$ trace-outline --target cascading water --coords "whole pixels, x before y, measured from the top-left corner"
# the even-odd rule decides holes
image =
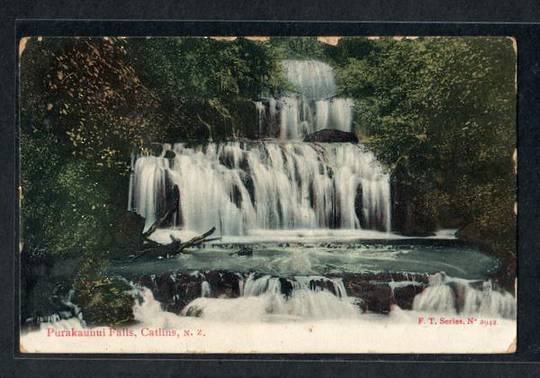
[[[359,145],[350,144],[266,143],[261,142],[247,143],[231,142],[190,148],[182,144],[174,145],[175,158],[170,161],[163,156],[170,146],[165,146],[161,157],[141,157],[136,161],[133,197],[133,207],[146,221],[146,228],[150,227],[158,217],[170,187],[176,185],[180,191],[180,211],[184,229],[202,233],[213,226],[220,227],[223,235],[245,235],[252,229],[310,229],[325,228],[390,230],[390,191],[389,178],[372,154]]]
[[[415,343],[418,352],[432,352],[433,340],[445,340],[445,351],[464,352],[458,338],[470,338],[470,328],[420,327],[417,323],[422,316],[437,314],[453,317],[480,315],[504,325],[501,340],[504,347],[515,335],[516,297],[492,287],[491,281],[451,278],[440,272],[442,267],[453,270],[452,274],[464,274],[462,250],[417,251],[413,248],[349,244],[340,248],[304,245],[253,252],[248,255],[206,247],[166,262],[187,271],[139,277],[131,293],[137,298],[133,310],[142,334],[151,328],[208,331],[199,349],[193,346],[193,336],[185,350],[191,353],[198,350],[209,352],[209,347],[222,342],[217,351],[260,352],[307,352],[309,348],[298,341],[313,340],[314,352],[359,352],[358,345],[367,342],[365,351],[390,351],[376,344],[389,333],[395,335],[383,346],[396,345],[406,324],[411,334],[424,335],[425,342]],[[303,143],[304,136],[320,130],[329,129],[352,132],[353,100],[338,97],[333,69],[328,65],[317,61],[285,60],[282,66],[293,89],[280,98],[266,98],[254,103],[257,117],[253,122],[261,141],[216,143],[198,146],[164,144],[160,156],[132,155],[128,208],[145,217],[145,232],[175,204],[176,213],[170,226],[198,234],[216,226],[222,235],[239,236],[243,243],[254,230],[259,236],[269,230],[293,230],[303,238],[312,231],[332,229],[354,235],[361,229],[391,231],[390,179],[372,153],[359,143]],[[50,336],[51,330],[85,329],[84,310],[71,304],[71,293],[64,303],[68,310],[37,320],[55,322],[55,326],[22,336],[28,350],[40,350],[45,342],[59,345]],[[162,349],[166,339],[144,337],[145,345],[155,339],[154,351],[176,352],[181,338],[171,338],[171,349]],[[478,354],[492,339],[492,331],[486,328],[473,351]],[[482,256],[468,253],[476,261],[467,267],[475,279],[478,272],[474,265],[487,265]],[[99,338],[99,351],[115,349],[102,343],[112,339]],[[398,351],[412,352],[408,339]],[[259,336],[254,338],[248,329],[254,322]],[[121,342],[117,349],[125,353],[127,343],[117,337]],[[403,273],[404,267],[423,274]],[[127,274],[128,268],[122,265],[119,274]],[[77,344],[72,347],[80,351],[81,342],[73,338]],[[175,202],[171,202],[171,193],[178,193]],[[456,339],[454,350],[448,346]],[[397,235],[385,234],[388,240]],[[260,338],[264,343],[253,346]],[[401,271],[393,276],[385,273]]]
[[[215,225],[223,235],[245,235],[254,229],[373,229],[390,232],[391,226],[390,191],[389,176],[371,153],[361,145],[330,143],[303,143],[298,139],[311,132],[328,128],[350,131],[352,122],[352,100],[335,97],[336,89],[333,70],[329,65],[316,61],[285,60],[283,64],[287,77],[296,90],[278,99],[271,98],[256,104],[258,119],[257,127],[260,134],[271,135],[273,122],[279,122],[279,141],[232,142],[187,148],[184,144],[164,145],[161,156],[140,156],[135,163],[129,201],[131,208],[146,219],[145,231],[159,218],[167,204],[167,193],[176,185],[180,191],[179,215],[182,229],[202,233]],[[167,150],[174,150],[174,159],[164,158]]]
[[[413,310],[418,311],[426,311],[430,313],[438,313],[451,314],[460,313],[466,315],[471,315],[478,314],[488,316],[499,316],[505,318],[514,318],[516,315],[516,298],[507,292],[495,291],[490,280],[481,283],[481,287],[477,288],[472,287],[468,281],[449,277],[442,272],[430,277],[428,287],[424,289],[422,293],[415,297],[413,305]]]
[[[299,319],[327,319],[356,318],[361,314],[354,298],[348,297],[345,288],[341,279],[331,279],[315,276],[302,276],[286,279],[266,275],[258,278],[254,274],[250,274],[243,285],[242,296],[233,300],[200,297],[191,302],[182,310],[182,314],[187,316],[196,315],[206,319],[223,320],[258,320],[285,317]],[[249,309],[240,314],[238,309],[245,307]],[[316,287],[315,282],[323,283]]]
[[[278,137],[282,140],[300,140],[306,135],[324,129],[334,129],[348,132],[352,131],[353,111],[353,100],[346,98],[336,97],[337,90],[333,70],[329,65],[319,61],[311,60],[284,60],[283,65],[286,78],[293,85],[294,90],[277,99],[269,97],[255,103],[258,113],[259,137]]]

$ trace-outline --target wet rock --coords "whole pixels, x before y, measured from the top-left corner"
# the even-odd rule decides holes
[[[467,290],[466,286],[460,283],[456,282],[451,282],[447,285],[453,290],[454,296],[455,306],[458,313],[462,311],[463,310],[465,305],[466,295]]]
[[[234,161],[233,156],[232,154],[224,153],[218,156],[219,163],[229,169],[233,169],[234,167]]]
[[[175,294],[175,283],[170,274],[165,272],[156,279],[154,295],[155,299],[161,302],[171,302]]]
[[[252,256],[253,254],[253,248],[250,246],[244,245],[240,247],[240,249],[236,252],[230,253],[229,255],[248,256]]]
[[[393,294],[390,286],[386,283],[381,283],[368,281],[361,278],[350,278],[343,281],[349,296],[361,299],[368,311],[379,313],[386,313],[390,312],[391,306],[394,302]]]
[[[482,290],[484,286],[484,281],[480,280],[480,281],[469,282],[469,286],[477,290]]]
[[[38,281],[33,290],[28,293],[21,305],[21,319],[27,326],[34,327],[38,327],[41,321],[46,321],[55,318],[67,318],[76,315],[71,307],[64,302],[68,295],[69,287],[67,283],[64,284],[44,279]]]
[[[310,290],[318,291],[319,290],[328,291],[334,295],[338,296],[335,289],[334,284],[331,280],[325,279],[314,279],[310,280],[309,285]]]
[[[358,298],[355,298],[354,297],[353,302],[364,314],[368,309],[367,305],[362,299]]]
[[[401,287],[395,287],[393,293],[394,301],[401,309],[408,310],[412,309],[414,299],[417,294],[421,293],[425,286],[417,285],[408,285]]]
[[[237,208],[241,208],[242,204],[242,198],[240,190],[237,185],[233,185],[232,190],[230,194],[230,198]]]
[[[304,141],[305,142],[333,143],[358,143],[358,137],[353,133],[343,131],[339,130],[329,129],[324,129],[305,136]]]
[[[360,222],[360,226],[364,229],[368,228],[367,220],[365,214],[363,206],[363,192],[362,187],[363,186],[359,185],[357,187],[355,199],[354,204],[355,213]]]
[[[201,296],[201,285],[204,278],[199,275],[184,273],[164,273],[153,280],[151,276],[142,276],[135,281],[141,286],[149,288],[153,292],[154,298],[160,302],[164,310],[178,314],[188,304],[195,299]]]
[[[165,306],[165,310],[178,314],[191,302],[202,295],[201,285],[203,280],[201,276],[186,274],[179,274],[175,276],[174,291],[172,302],[170,302]]]
[[[164,158],[170,159],[174,159],[176,157],[176,153],[172,150],[167,150],[164,155]]]
[[[293,286],[291,282],[287,279],[283,278],[279,278],[281,288],[281,292],[284,296],[288,298],[291,294],[293,290]]]
[[[392,305],[396,304],[404,309],[411,309],[414,298],[427,284],[428,274],[419,274],[382,272],[378,273],[347,274],[341,275],[347,294],[352,297],[361,310],[379,313],[388,313]],[[162,274],[153,280],[150,276],[140,277],[137,282],[143,286],[151,288],[156,299],[161,302],[164,310],[180,314],[190,302],[202,296],[201,284],[206,281],[210,287],[210,297],[237,298],[240,294],[240,280],[245,280],[247,275],[233,272],[213,270],[195,274],[186,273]],[[309,281],[308,286],[310,290],[319,291],[326,291],[338,296],[335,285],[331,278],[314,278]],[[294,279],[279,277],[280,286],[282,295],[288,298],[294,293]],[[412,282],[405,285],[396,285],[393,291],[389,282]],[[263,273],[256,273],[252,279],[262,278]],[[192,316],[197,316],[197,309],[190,309]]]
[[[185,312],[185,316],[192,317],[201,317],[203,313],[203,311],[200,307],[196,306],[190,306]]]
[[[24,247],[20,255],[20,296],[21,300],[20,307],[20,318],[23,326],[38,326],[41,321],[54,318],[65,318],[74,315],[72,308],[65,303],[72,285],[71,278],[78,260],[70,257],[56,258],[45,249]]]
[[[386,284],[378,284],[376,285],[371,285],[365,286],[363,291],[359,296],[366,304],[368,310],[373,312],[380,313],[388,313],[390,310],[393,303],[393,297],[391,288]]]
[[[251,203],[254,204],[255,202],[255,186],[252,177],[247,173],[242,171],[241,170],[239,174],[241,180],[249,195]]]
[[[217,297],[221,297],[234,298],[239,296],[240,292],[239,281],[240,277],[236,274],[231,272],[211,271],[205,272],[206,280],[207,280],[212,290],[213,296]]]
[[[180,295],[190,301],[201,296],[201,285],[204,280],[202,276],[186,274],[182,274],[176,277],[176,295]]]
[[[139,277],[136,281],[137,284],[143,287],[145,287],[151,290],[153,290],[155,287],[155,283],[150,276],[141,276],[143,277]]]

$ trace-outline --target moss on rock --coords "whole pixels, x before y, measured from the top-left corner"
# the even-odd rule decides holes
[[[77,305],[81,307],[84,320],[89,325],[114,325],[121,324],[133,321],[134,317],[132,308],[135,301],[134,297],[127,292],[131,288],[125,281],[118,279],[103,278],[95,281],[76,281],[76,285],[74,301]]]

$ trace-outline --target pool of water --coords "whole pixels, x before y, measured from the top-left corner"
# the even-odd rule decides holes
[[[134,261],[126,260],[113,262],[109,272],[127,277],[143,274],[156,274],[166,271],[194,271],[225,270],[237,272],[257,272],[279,276],[298,275],[338,275],[344,273],[391,272],[434,273],[442,271],[451,276],[469,279],[484,279],[497,268],[498,261],[473,247],[433,240],[411,241],[377,243],[305,244],[292,245],[288,243],[251,245],[253,252],[251,256],[240,256],[236,252],[240,249],[240,245],[210,245],[203,248],[187,250],[186,253],[167,259],[141,258]]]

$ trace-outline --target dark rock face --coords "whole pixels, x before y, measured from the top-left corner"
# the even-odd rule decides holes
[[[240,280],[242,276],[236,273],[224,271],[209,271],[204,273],[165,273],[157,277],[145,276],[140,277],[136,282],[140,285],[149,288],[157,301],[161,302],[162,308],[167,311],[179,314],[185,306],[194,300],[202,296],[202,282],[207,281],[211,288],[211,297],[218,297],[235,298],[240,295]]]
[[[212,289],[212,297],[220,297],[235,298],[240,295],[240,287],[239,282],[242,277],[238,274],[230,272],[212,271],[205,273],[206,279],[210,285]]]
[[[415,274],[411,275],[401,273],[377,273],[360,275],[354,274],[344,276],[343,281],[348,295],[360,299],[361,307],[363,311],[369,311],[379,313],[387,313],[391,311],[391,306],[395,304],[404,309],[411,309],[414,297],[422,291],[427,286],[428,280],[428,275]],[[412,284],[398,287],[393,290],[388,282],[405,282],[410,282]]]
[[[20,294],[21,298],[20,309],[21,327],[38,327],[41,321],[46,321],[50,319],[66,319],[77,315],[74,307],[67,304],[71,287],[71,277],[80,262],[80,257],[66,257],[60,258],[52,256],[46,249],[29,248],[25,245],[20,255]]]
[[[160,276],[153,278],[149,276],[143,276],[138,279],[138,284],[145,287],[149,288],[157,301],[161,302],[163,309],[177,314],[191,301],[201,296],[201,284],[204,278],[200,275],[180,274],[175,274],[165,273]]]
[[[242,181],[242,182],[247,190],[251,201],[253,203],[255,203],[255,185],[254,185],[252,177],[248,174],[242,171],[239,173]]]
[[[363,229],[368,228],[368,223],[364,213],[363,204],[363,194],[362,187],[363,186],[359,185],[357,187],[355,199],[354,204],[355,213],[358,218],[360,222],[360,225]]]
[[[359,143],[358,139],[356,135],[352,133],[339,130],[329,129],[324,129],[308,135],[304,138],[304,142],[334,143]]]
[[[402,287],[398,287],[394,288],[393,294],[395,302],[401,309],[406,310],[412,310],[414,298],[417,294],[421,293],[425,286],[417,285],[411,285],[413,284]]]
[[[180,199],[180,189],[172,180],[168,171],[166,170],[164,187],[162,193],[165,195],[159,195],[157,203],[157,218],[159,219],[165,216],[169,211],[169,216],[161,222],[160,227],[167,227],[171,226],[176,222],[177,225],[182,225],[183,221],[181,218]]]
[[[309,282],[309,286],[310,290],[315,290],[313,291],[321,290],[325,290],[330,292],[334,295],[338,296],[338,292],[337,294],[334,286],[330,280],[319,279],[317,280],[314,279]]]
[[[345,286],[349,296],[360,298],[365,305],[368,311],[380,313],[386,313],[390,312],[391,306],[394,302],[391,288],[386,284],[379,284],[364,280],[349,280]]]
[[[176,155],[176,153],[175,152],[171,150],[167,150],[164,155],[164,158],[170,159],[174,159]]]
[[[292,283],[288,280],[283,278],[280,278],[281,289],[281,293],[287,298],[291,296],[293,289]]]

